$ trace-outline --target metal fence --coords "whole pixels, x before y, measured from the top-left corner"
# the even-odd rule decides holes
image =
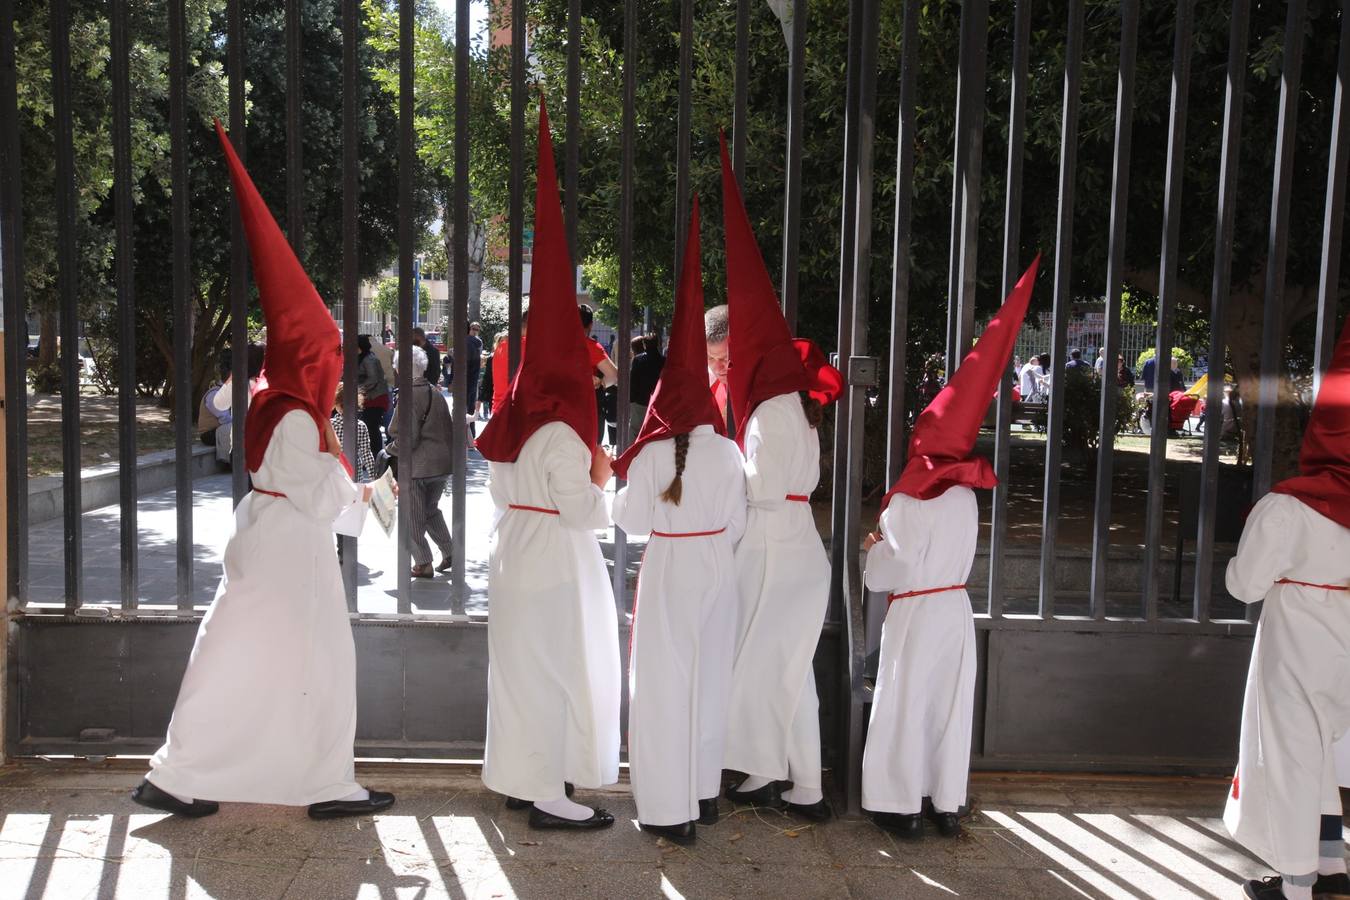
[[[895,208],[873,210],[880,0],[849,0],[837,342],[849,387],[836,413],[832,469],[831,600],[819,664],[831,759],[855,802],[866,707],[867,609],[860,568],[866,429],[886,430],[885,473],[892,480],[903,467],[906,444],[911,252],[918,103],[919,0],[903,0]],[[1137,575],[1137,604],[1129,615],[1108,615],[1108,596],[1120,574],[1111,552],[1113,487],[1120,449],[1105,440],[1096,451],[1083,605],[1062,602],[1061,522],[1065,379],[1054,379],[1044,438],[1039,530],[1034,547],[1035,597],[1030,609],[1011,603],[1010,489],[1016,436],[1009,389],[998,392],[993,456],[1000,483],[989,502],[987,608],[980,617],[987,663],[996,653],[995,632],[1038,632],[1060,641],[1087,634],[1174,635],[1190,641],[1251,633],[1249,622],[1212,618],[1220,493],[1220,433],[1211,427],[1203,437],[1187,610],[1169,617],[1160,607],[1165,573],[1168,429],[1163,405],[1154,407],[1139,553],[1126,562]],[[1000,281],[1005,295],[1028,260],[1020,258],[1032,1],[1017,0],[1010,60],[989,59],[989,0],[965,0],[961,13],[948,275],[947,368],[953,370],[974,336],[981,188],[986,169],[985,98],[989,66],[1006,66],[1010,92]],[[1289,0],[1266,270],[1266,324],[1254,459],[1254,495],[1269,489],[1281,348],[1278,343],[1306,0]],[[1085,3],[1067,3],[1057,218],[1048,350],[1061,361],[1068,350]],[[1156,349],[1163,358],[1174,344],[1180,211],[1195,0],[1179,0],[1176,14],[1162,234],[1130,236],[1130,240],[1161,240]],[[1122,0],[1103,339],[1108,360],[1128,345],[1121,316],[1140,0]],[[1250,0],[1233,0],[1218,199],[1209,360],[1223,360],[1249,33]],[[5,322],[24,322],[22,227],[13,4],[0,4],[0,262]],[[50,3],[61,334],[79,333],[67,0]],[[174,360],[181,373],[190,366],[188,286],[192,220],[187,187],[185,1],[168,0],[173,199]],[[354,383],[358,310],[358,0],[342,0],[343,266],[341,312],[347,383]],[[117,307],[122,344],[134,341],[133,228],[127,2],[111,0]],[[802,210],[805,53],[808,28],[835,28],[797,0],[790,30],[781,293],[786,316],[796,323]],[[30,596],[25,371],[26,333],[6,331],[8,534],[7,597],[22,612]],[[1334,339],[1347,164],[1345,90],[1350,74],[1350,16],[1342,18],[1316,328],[1316,365],[1323,371]],[[456,0],[455,154],[450,332],[456,359],[467,354],[469,153],[469,0]],[[509,275],[510,370],[519,362],[527,88],[526,3],[511,3]],[[414,2],[400,0],[398,346],[408,346],[413,318]],[[85,607],[78,357],[72,340],[61,355],[65,615]],[[619,335],[632,333],[637,1],[624,0],[620,229]],[[134,355],[120,356],[120,609],[114,615],[135,621],[139,615]],[[287,220],[291,240],[299,251],[304,221],[300,0],[286,0],[287,86]],[[193,613],[192,398],[180,390],[176,406],[176,605],[184,617]],[[691,96],[695,19],[694,0],[680,0],[675,272],[689,212]],[[580,124],[580,1],[569,0],[564,157],[565,216],[570,244],[576,252]],[[249,72],[242,1],[228,2],[229,133],[246,162],[244,80]],[[872,242],[876,214],[894,217],[889,333],[869,335],[871,266],[886,254]],[[738,176],[746,165],[749,0],[737,4],[733,149]],[[230,297],[233,347],[247,345],[248,252],[237,215],[233,216]],[[466,528],[468,434],[463,416],[455,416],[451,530],[461,536]],[[404,536],[409,526],[406,507],[399,514],[397,614],[414,620]],[[462,614],[466,595],[464,541],[455,541],[449,611]],[[615,533],[614,581],[621,614],[627,614],[627,540]],[[242,413],[234,417],[234,502],[246,492]],[[988,759],[1021,759],[1018,750],[994,753],[996,710],[988,706],[979,740]],[[869,413],[868,394],[881,365],[891,373],[882,415]],[[356,554],[349,538],[343,564],[349,607],[356,614]],[[625,376],[617,405],[621,446],[633,433]],[[1118,391],[1103,389],[1097,413],[1103,433],[1115,418]],[[245,357],[234,359],[234,410],[246,408]],[[618,370],[629,372],[630,348],[624,339],[616,343]],[[455,383],[458,409],[472,408],[464,378]],[[1222,378],[1207,388],[1211,409],[1222,405]],[[397,410],[401,432],[410,432],[411,405]],[[345,451],[354,456],[356,429],[345,430]],[[355,418],[355,392],[347,392],[345,415]],[[397,386],[408,391],[412,373],[404,369]],[[984,704],[999,702],[991,686]]]

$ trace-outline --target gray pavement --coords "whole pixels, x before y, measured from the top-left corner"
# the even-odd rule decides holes
[[[167,490],[141,496],[138,504],[139,592],[142,607],[171,609],[177,602],[177,531],[175,491]],[[196,480],[193,486],[193,603],[202,608],[211,602],[220,578],[222,553],[233,527],[230,475],[226,474]],[[487,570],[493,507],[487,488],[488,465],[475,451],[470,451],[467,473],[465,554],[465,613],[470,616],[487,614]],[[120,507],[115,505],[89,511],[82,516],[85,563],[83,588],[87,605],[120,607]],[[386,536],[372,517],[368,519],[358,545],[358,610],[363,613],[396,614],[398,580],[394,535]],[[58,519],[32,527],[29,540],[30,604],[38,609],[64,605],[64,523]],[[414,614],[452,615],[450,576],[442,573],[432,580],[414,579],[410,595]],[[643,544],[630,538],[629,583],[634,581]],[[613,560],[613,530],[599,533],[607,560]],[[441,504],[448,521],[451,513],[451,498],[447,492]]]
[[[609,808],[619,821],[608,831],[580,835],[530,831],[524,813],[506,811],[499,798],[482,789],[475,766],[369,764],[357,768],[362,782],[398,792],[399,801],[387,816],[322,823],[310,822],[298,808],[227,805],[214,817],[196,821],[175,820],[138,807],[126,797],[144,763],[124,760],[99,766],[82,762],[32,762],[0,769],[0,900],[51,898],[222,898],[252,900],[319,898],[703,898],[748,897],[836,898],[1237,898],[1240,880],[1269,873],[1230,840],[1219,821],[1226,785],[1214,780],[1115,780],[1045,776],[976,776],[972,787],[977,809],[959,840],[943,840],[931,832],[918,844],[898,843],[866,820],[850,817],[811,827],[770,810],[734,812],[725,800],[719,825],[700,828],[697,843],[689,849],[666,844],[638,831],[627,786],[577,797]]]

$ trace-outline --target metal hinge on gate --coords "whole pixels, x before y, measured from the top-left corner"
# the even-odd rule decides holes
[[[847,381],[850,386],[857,387],[870,388],[879,386],[880,363],[878,357],[862,356],[851,356],[848,361]]]

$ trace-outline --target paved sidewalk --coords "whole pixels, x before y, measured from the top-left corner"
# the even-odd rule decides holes
[[[768,810],[733,813],[723,800],[723,822],[700,830],[697,844],[687,849],[657,841],[635,829],[633,804],[626,788],[577,797],[612,810],[619,822],[610,830],[586,835],[535,831],[480,785],[476,768],[437,765],[361,766],[362,782],[399,793],[389,816],[315,823],[294,808],[230,805],[203,821],[174,820],[137,807],[126,796],[142,771],[137,761],[123,760],[100,766],[81,762],[29,763],[0,770],[0,900],[51,898],[232,898],[256,900],[275,898],[714,898],[747,897],[836,898],[958,897],[979,898],[1237,898],[1240,880],[1269,873],[1231,842],[1219,821],[1226,785],[1213,780],[1151,780],[978,776],[972,787],[978,809],[962,838],[950,842],[930,833],[920,844],[898,844],[866,819],[846,818],[813,828]]]
[[[175,607],[177,580],[177,527],[174,489],[144,495],[138,505],[140,596],[143,607]],[[231,480],[228,474],[195,480],[193,492],[194,604],[203,608],[211,602],[221,575],[221,557],[233,526]],[[466,590],[464,612],[471,616],[487,614],[487,570],[494,508],[487,489],[488,465],[474,450],[470,452],[467,472],[465,570]],[[115,505],[89,511],[83,515],[85,603],[120,607],[120,508]],[[395,536],[386,536],[373,518],[369,518],[358,544],[358,610],[363,613],[397,613],[397,580]],[[61,605],[64,592],[64,524],[58,519],[32,527],[29,540],[30,601],[38,607]],[[452,612],[450,576],[446,573],[431,579],[414,579],[410,594],[414,613],[448,614]],[[644,542],[629,538],[629,584],[635,577]],[[606,558],[613,560],[613,531],[599,532]],[[451,498],[448,491],[440,503],[448,522],[451,515]]]

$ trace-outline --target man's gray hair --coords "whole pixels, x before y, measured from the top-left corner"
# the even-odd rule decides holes
[[[729,336],[729,313],[727,304],[722,304],[705,311],[705,338],[707,343],[713,344],[727,341]]]
[[[424,375],[428,362],[427,356],[425,350],[419,346],[414,345],[409,348],[412,368],[412,374],[414,378]],[[395,351],[393,355],[392,364],[394,369],[398,371],[401,351]]]

